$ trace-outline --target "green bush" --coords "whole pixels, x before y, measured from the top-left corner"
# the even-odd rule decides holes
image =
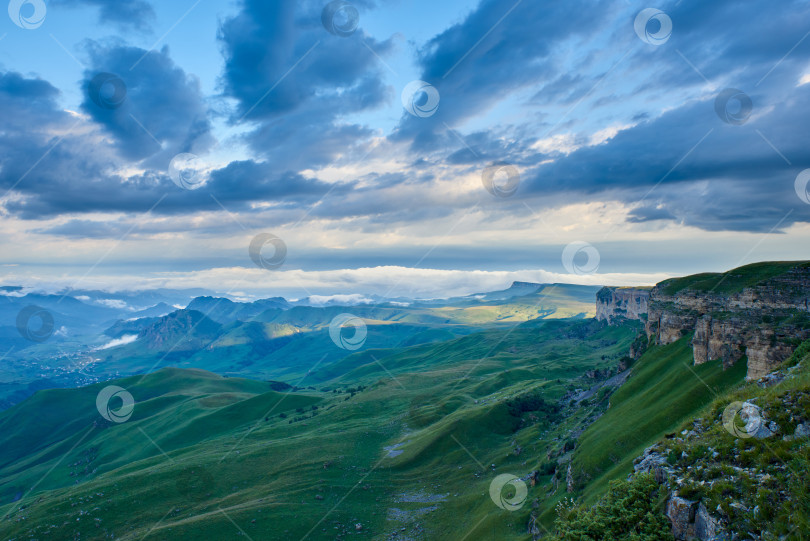
[[[558,518],[556,522],[557,538],[564,541],[629,540],[636,541],[673,540],[670,523],[659,507],[659,486],[650,474],[638,475],[631,481],[612,481],[608,491],[591,509],[575,505],[572,500],[563,500],[557,507]]]

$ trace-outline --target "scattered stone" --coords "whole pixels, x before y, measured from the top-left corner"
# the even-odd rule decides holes
[[[779,371],[775,371],[763,377],[758,380],[758,385],[763,388],[767,388],[775,385],[785,380],[786,375]]]

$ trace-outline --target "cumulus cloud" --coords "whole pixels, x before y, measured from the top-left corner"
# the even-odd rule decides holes
[[[121,45],[107,46],[92,42],[87,45],[91,61],[82,84],[86,92],[82,108],[94,121],[102,125],[107,133],[113,136],[116,149],[128,160],[138,161],[151,157],[150,166],[166,170],[170,159],[180,152],[204,152],[214,143],[207,108],[200,92],[199,82],[172,61],[167,46],[159,51],[148,51],[141,48]],[[99,106],[99,93],[112,92],[115,88],[93,88],[93,83],[103,73],[111,73],[125,88],[125,98],[109,107]]]
[[[374,109],[393,96],[383,81],[376,55],[384,56],[394,47],[391,38],[380,42],[359,28],[351,37],[340,37],[327,33],[320,20],[324,2],[284,0],[273,2],[258,0],[242,0],[239,13],[223,22],[219,35],[225,58],[225,68],[222,79],[226,95],[237,100],[237,107],[232,119],[234,123],[248,122],[255,127],[245,138],[255,154],[271,159],[280,172],[323,165],[371,135],[372,130],[351,119],[351,115]],[[362,9],[363,2],[354,4]]]
[[[144,0],[54,0],[50,3],[52,7],[70,7],[89,6],[98,8],[99,23],[111,23],[121,28],[141,30],[148,30],[155,19],[155,13],[151,4]]]
[[[5,216],[39,221],[30,234],[60,237],[84,246],[97,240],[126,238],[132,251],[156,249],[139,241],[160,239],[160,252],[204,259],[218,249],[216,264],[207,259],[201,267],[230,266],[232,233],[302,224],[297,253],[308,251],[312,268],[379,264],[380,257],[398,264],[413,253],[413,239],[435,239],[444,265],[531,268],[512,254],[536,237],[617,230],[630,236],[665,231],[687,246],[694,239],[709,243],[707,232],[752,232],[806,235],[798,224],[810,222],[810,208],[794,195],[793,178],[810,164],[810,149],[803,140],[810,113],[810,85],[806,85],[809,41],[801,41],[810,22],[810,4],[792,0],[779,10],[761,0],[741,4],[663,2],[676,28],[669,42],[657,48],[638,40],[632,26],[638,7],[623,1],[525,2],[514,4],[483,0],[425,42],[407,44],[415,49],[416,77],[435,85],[442,95],[437,114],[421,119],[404,112],[382,131],[379,108],[399,102],[399,95],[380,60],[397,54],[393,38],[359,29],[349,37],[333,36],[321,26],[322,1],[241,1],[222,20],[217,37],[223,56],[217,96],[205,96],[196,78],[175,61],[167,48],[149,52],[118,40],[87,42],[88,67],[81,80],[83,92],[100,71],[117,74],[128,90],[121,107],[104,109],[87,96],[77,113],[63,110],[59,88],[39,76],[0,70],[0,107],[13,113],[0,118],[0,188],[11,191],[0,203]],[[204,187],[183,192],[168,179],[167,166],[175,153],[192,152],[209,159],[216,135],[241,148],[233,156],[223,151],[207,163]],[[523,179],[512,199],[494,199],[482,186],[481,171],[494,160],[514,163]],[[739,88],[751,97],[755,111],[743,126],[728,125],[715,113],[715,98],[726,87]],[[513,250],[508,258],[482,257],[505,244]],[[354,2],[364,15],[386,3]],[[571,208],[589,210],[565,213],[565,224],[555,223],[554,214]],[[323,286],[322,295],[345,293],[339,289]],[[105,1],[87,0],[104,14]]]
[[[810,92],[800,81],[808,63],[807,47],[801,45],[810,16],[808,3],[797,0],[775,13],[764,0],[741,4],[671,2],[661,7],[671,16],[675,30],[669,43],[657,48],[638,40],[631,26],[638,8],[617,2],[520,3],[515,7],[492,0],[485,0],[463,20],[431,39],[420,51],[421,78],[439,88],[442,98],[438,113],[427,119],[405,114],[391,139],[409,142],[416,151],[434,155],[442,148],[449,163],[485,166],[488,161],[508,161],[524,168],[524,180],[519,195],[546,209],[553,194],[564,194],[568,201],[599,201],[609,197],[640,208],[628,217],[634,223],[665,220],[708,230],[781,231],[795,222],[810,222],[810,209],[796,198],[790,185],[798,172],[810,165],[810,148],[802,142],[808,119]],[[715,111],[715,99],[726,86],[748,93],[756,106],[750,120],[743,126],[725,124]],[[532,123],[519,122],[463,133],[454,127],[479,119],[505,103],[526,113]],[[522,95],[534,92],[527,102]]]

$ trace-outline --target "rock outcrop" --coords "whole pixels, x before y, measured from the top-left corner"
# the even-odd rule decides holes
[[[716,541],[729,539],[724,533],[717,519],[712,516],[701,502],[691,501],[672,494],[666,504],[666,515],[670,519],[673,528],[672,533],[676,540],[698,539],[702,541]]]
[[[648,311],[648,302],[650,295],[650,288],[604,287],[597,293],[596,316],[597,321],[606,321],[610,324],[619,319],[625,319],[642,320]]]
[[[748,287],[721,289],[722,281],[710,289],[694,287],[695,280],[681,288],[683,279],[665,281],[654,287],[650,293],[646,326],[646,334],[658,344],[669,344],[694,331],[692,342],[695,364],[721,359],[725,367],[731,366],[744,356],[748,358],[748,379],[758,379],[770,372],[790,356],[800,342],[810,337],[810,316],[808,310],[810,295],[810,264],[797,264],[783,273],[757,282]],[[741,275],[732,275],[731,282],[736,278]]]

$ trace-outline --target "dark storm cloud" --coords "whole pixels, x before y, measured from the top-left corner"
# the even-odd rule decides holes
[[[77,214],[97,212],[121,212],[144,213],[161,201],[153,212],[162,215],[187,214],[203,210],[221,211],[214,197],[234,212],[246,210],[256,201],[264,201],[283,206],[298,207],[315,202],[329,190],[330,186],[317,180],[283,170],[268,162],[240,161],[212,171],[208,183],[197,191],[182,191],[170,181],[165,166],[124,178],[114,171],[121,165],[119,158],[92,134],[87,134],[86,122],[60,109],[58,104],[59,90],[46,81],[12,72],[0,72],[0,108],[10,113],[0,118],[0,190],[4,193],[13,188],[19,196],[4,202],[4,210],[24,219],[50,218],[63,214]],[[144,121],[158,126],[160,133],[177,136],[173,143],[184,140],[183,127],[173,131],[159,127],[168,122],[160,113],[171,114],[166,108],[158,112],[140,104],[128,110],[143,114]],[[116,149],[132,135],[110,121],[104,127],[122,136],[112,140]],[[97,223],[87,223],[88,236],[96,236],[107,231],[113,235],[121,228],[100,230]],[[175,122],[194,117],[177,103]],[[65,234],[74,235],[84,225],[79,223],[63,230]],[[347,183],[332,190],[337,197],[349,187]],[[136,99],[145,94],[136,92]]]
[[[675,31],[669,42],[657,48],[640,41],[633,30],[634,11],[623,1],[524,2],[517,4],[483,0],[465,19],[441,32],[418,50],[419,78],[438,87],[442,100],[436,115],[419,119],[405,113],[383,149],[410,148],[408,172],[369,174],[338,185],[310,216],[318,218],[368,217],[373,227],[447,216],[471,200],[433,197],[429,184],[457,173],[470,174],[497,160],[519,165],[524,177],[513,206],[530,197],[531,207],[616,199],[631,207],[629,222],[655,226],[672,222],[709,230],[767,231],[810,219],[810,207],[800,202],[793,191],[793,178],[810,163],[806,126],[810,125],[810,85],[796,86],[810,62],[810,39],[801,41],[810,26],[810,4],[798,0],[775,7],[769,2],[669,2],[661,6],[673,19]],[[223,53],[222,94],[235,107],[226,114],[256,157],[216,169],[203,189],[181,192],[165,174],[171,158],[180,151],[202,154],[211,147],[211,112],[196,80],[173,62],[167,50],[149,52],[132,46],[89,44],[91,67],[85,74],[84,89],[100,71],[118,75],[127,86],[127,98],[119,108],[102,109],[88,97],[81,106],[108,140],[69,131],[76,119],[58,107],[59,91],[44,80],[0,72],[0,107],[13,113],[0,118],[0,187],[8,189],[23,177],[16,189],[22,197],[5,202],[5,210],[27,219],[103,211],[144,212],[169,193],[153,212],[170,216],[222,210],[212,195],[232,213],[252,213],[261,201],[289,211],[307,209],[328,193],[332,185],[298,172],[336,162],[350,170],[374,132],[355,117],[398,101],[398,92],[386,86],[381,61],[394,47],[392,40],[366,35],[361,22],[371,3],[354,2],[361,14],[360,28],[348,38],[327,33],[320,20],[324,1],[241,1],[235,15],[222,21],[219,38]],[[743,126],[726,125],[715,112],[715,96],[726,87],[739,88],[751,97],[755,112]],[[66,235],[115,236],[122,228],[75,220],[50,231]],[[463,128],[509,100],[506,114],[469,132]],[[593,146],[590,135],[612,126],[626,126],[609,140]],[[561,135],[574,150],[536,150],[554,147],[536,143]],[[124,180],[118,172],[129,166],[144,171]]]
[[[597,200],[605,190],[625,189],[621,197],[629,204],[642,203],[628,218],[633,222],[667,219],[708,230],[777,231],[794,223],[810,221],[810,208],[797,198],[792,185],[798,172],[810,166],[810,147],[805,143],[810,114],[810,85],[797,86],[810,58],[809,44],[801,42],[810,24],[810,8],[804,1],[776,10],[765,1],[746,4],[710,3],[677,6],[671,13],[677,31],[669,43],[651,52],[639,52],[630,63],[634,75],[627,80],[629,84],[651,88],[672,97],[671,110],[649,121],[638,112],[639,124],[618,134],[605,144],[583,148],[540,168],[527,184],[528,192],[571,191],[585,194]],[[715,111],[715,99],[726,86],[740,89],[750,97],[755,107],[749,120],[741,126],[724,123]],[[698,87],[705,82],[674,48],[714,82],[716,90],[697,99],[678,101],[680,88]],[[644,205],[663,194],[654,214]]]
[[[22,131],[26,129],[35,132],[46,123],[54,121],[67,119],[68,115],[58,110],[56,101],[60,94],[59,90],[47,81],[37,78],[26,78],[22,74],[14,72],[1,72],[0,77],[0,107],[7,113],[2,116],[3,128],[8,131],[15,130]]]
[[[143,0],[54,0],[50,5],[54,7],[69,7],[90,6],[99,8],[99,22],[104,23],[111,23],[121,27],[142,30],[148,29],[155,19],[155,13],[150,3]]]
[[[60,146],[64,138],[57,133],[69,130],[76,123],[69,114],[59,109],[57,101],[61,92],[48,82],[38,78],[27,78],[16,72],[0,72],[0,108],[5,112],[0,119],[0,193],[4,194],[13,189],[23,190],[44,184],[43,179],[51,174],[38,166],[45,162],[51,165],[57,162],[64,163],[74,158]],[[76,169],[82,170],[82,159],[75,159]]]
[[[349,115],[375,109],[392,97],[391,91],[383,84],[380,64],[374,53],[384,57],[393,47],[392,40],[378,41],[362,31],[362,11],[360,28],[348,38],[329,34],[322,24],[321,15],[325,2],[284,0],[272,2],[260,0],[243,0],[239,13],[222,24],[220,36],[225,58],[225,69],[222,79],[225,95],[237,99],[238,107],[231,121],[257,123],[256,129],[245,138],[254,152],[294,170],[321,165],[370,135],[370,130],[345,118]],[[355,2],[356,7],[363,9],[369,3]]]
[[[446,163],[462,164],[485,163],[495,151],[528,170],[520,194],[534,198],[565,193],[571,202],[614,198],[639,207],[629,215],[632,222],[669,220],[709,230],[769,231],[778,224],[780,229],[798,221],[810,221],[810,208],[796,199],[792,181],[800,170],[810,166],[810,146],[805,143],[810,111],[810,85],[796,86],[810,62],[810,41],[802,41],[810,25],[810,4],[797,0],[775,8],[771,2],[674,2],[661,6],[672,18],[675,30],[669,42],[657,48],[637,39],[626,6],[619,2],[524,2],[497,24],[513,4],[486,0],[463,21],[440,33],[424,47],[420,59],[423,79],[439,88],[442,98],[438,113],[428,119],[404,115],[394,137],[425,153],[447,148]],[[494,133],[490,141],[512,140],[509,149],[485,145],[487,137],[480,133],[464,136],[464,145],[447,128],[479,115],[523,88],[539,86],[528,104],[556,107],[562,112],[580,106],[554,128],[541,120],[533,130],[515,125],[510,138]],[[755,105],[751,119],[741,127],[723,123],[715,112],[714,98],[725,87],[739,88],[750,96]],[[579,149],[567,155],[538,153],[525,143],[560,134],[571,135]],[[635,124],[601,145],[591,146],[577,129],[593,134],[596,119],[601,119],[603,128],[615,123]],[[586,43],[604,28],[612,28],[607,44]],[[558,59],[572,57],[577,70],[563,71]],[[610,91],[598,86],[604,78],[616,81]],[[705,81],[699,71],[709,79],[716,90],[707,94]],[[592,93],[592,100],[579,106],[579,101]],[[552,163],[535,165],[551,157]]]
[[[416,118],[405,114],[395,135],[395,139],[412,141],[414,148],[426,151],[450,140],[445,124],[452,126],[485,112],[508,94],[548,80],[549,94],[570,100],[583,91],[576,86],[582,82],[582,75],[561,74],[554,56],[556,44],[563,40],[592,33],[594,27],[603,24],[606,13],[609,17],[612,9],[607,2],[584,4],[580,2],[521,2],[512,10],[515,4],[492,0],[484,0],[464,21],[452,26],[428,42],[421,51],[422,79],[436,87],[442,96],[438,112],[430,118]]]
[[[232,163],[224,168],[212,171],[208,184],[194,191],[179,190],[164,173],[150,173],[125,179],[97,168],[100,164],[84,163],[86,173],[79,182],[70,179],[76,178],[76,163],[66,156],[42,160],[43,172],[28,179],[17,188],[27,197],[5,203],[6,210],[25,219],[36,219],[54,217],[63,214],[79,214],[95,212],[122,212],[143,215],[151,210],[152,215],[185,215],[203,211],[222,211],[221,203],[231,213],[248,212],[257,201],[273,204],[275,208],[298,209],[313,204],[330,190],[330,186],[317,180],[292,173],[280,173],[268,164],[249,161]],[[350,188],[347,184],[331,191],[337,197]],[[58,228],[49,231],[75,233],[76,228],[68,229]],[[94,221],[90,226],[93,237],[100,231]]]
[[[85,71],[83,85],[86,94],[81,108],[114,137],[117,150],[127,160],[136,161],[151,158],[149,165],[159,167],[167,165],[173,156],[182,152],[200,152],[208,148],[213,142],[207,108],[201,95],[197,79],[186,73],[172,61],[166,46],[160,51],[147,51],[138,47],[120,46],[107,47],[91,42],[88,46],[92,67]],[[109,74],[118,78],[117,85],[125,85],[125,96],[121,102],[104,107],[99,105],[98,92],[114,92],[113,82],[101,87],[93,86],[93,81],[98,81],[99,74]]]
[[[643,206],[635,209],[631,212],[628,218],[628,222],[637,223],[664,220],[668,221],[675,220],[675,216],[666,209],[654,206]]]

